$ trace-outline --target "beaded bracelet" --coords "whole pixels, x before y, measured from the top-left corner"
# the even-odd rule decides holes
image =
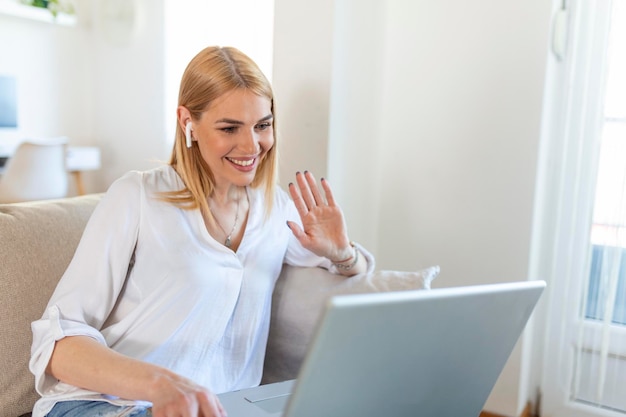
[[[342,263],[348,261],[352,258],[349,257],[346,261],[342,261],[341,263],[333,263],[334,266],[339,269],[342,270],[346,271],[352,269],[357,263],[359,259],[359,251],[356,247],[354,243],[355,242],[350,242],[350,244],[354,250],[354,254],[350,263],[348,264]]]

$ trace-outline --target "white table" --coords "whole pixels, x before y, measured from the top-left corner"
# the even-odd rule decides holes
[[[76,184],[77,195],[83,195],[86,193],[82,177],[82,172],[87,171],[96,170],[101,167],[101,163],[100,148],[92,146],[67,146],[66,153],[66,169],[73,177]],[[19,143],[0,143],[0,160],[8,160],[13,154],[19,145]],[[5,166],[0,166],[0,176],[2,173]]]
[[[68,146],[66,152],[66,170],[71,173],[74,178],[76,185],[77,195],[83,195],[86,193],[84,183],[82,177],[82,172],[100,169],[101,164],[100,155],[100,150],[98,147],[86,146]]]

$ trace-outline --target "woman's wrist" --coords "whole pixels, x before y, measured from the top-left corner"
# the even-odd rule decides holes
[[[352,240],[350,243],[350,249],[352,254],[346,258],[336,261],[331,261],[334,266],[338,269],[343,271],[347,271],[353,268],[358,263],[359,257],[359,253],[358,249]]]

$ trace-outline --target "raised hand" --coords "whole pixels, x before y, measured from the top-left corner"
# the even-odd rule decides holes
[[[296,173],[296,184],[289,183],[289,191],[301,219],[303,228],[296,223],[291,221],[287,222],[294,235],[304,247],[319,255],[327,258],[334,262],[342,261],[354,254],[348,236],[345,220],[341,209],[335,202],[330,185],[325,179],[321,179],[321,186],[324,192],[323,196],[315,178],[312,173],[305,170],[304,174],[300,172]]]

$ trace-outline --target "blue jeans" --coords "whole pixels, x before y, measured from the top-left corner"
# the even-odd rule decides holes
[[[117,406],[104,401],[93,401],[78,400],[74,401],[64,401],[56,403],[52,410],[48,413],[46,417],[141,417],[151,417],[152,413],[150,408],[138,406]]]

